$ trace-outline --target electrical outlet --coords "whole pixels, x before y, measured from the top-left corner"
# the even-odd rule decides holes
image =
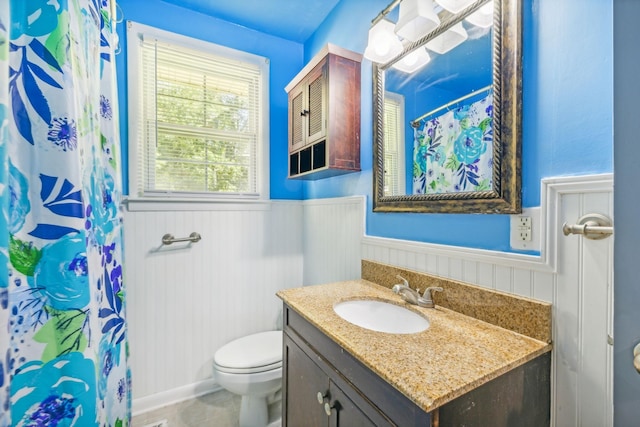
[[[145,425],[142,427],[168,427],[169,425],[168,421],[165,419],[161,420],[159,420]]]
[[[527,216],[519,216],[517,221],[518,233],[518,239],[525,242],[530,242],[532,239],[532,221],[531,217]]]
[[[522,213],[518,215],[511,215],[510,220],[510,245],[512,249],[532,251],[541,251],[541,242],[540,207],[528,208],[523,209]]]

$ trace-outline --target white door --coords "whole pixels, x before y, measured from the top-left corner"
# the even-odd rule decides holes
[[[594,213],[613,218],[613,202],[612,189],[595,190],[583,192],[567,193],[560,195],[558,210],[558,269],[554,315],[555,319],[554,342],[554,372],[556,387],[553,419],[555,427],[608,427],[613,425],[613,348],[611,344],[613,324],[613,236],[594,241],[581,235],[563,235],[561,228],[562,223],[576,224],[583,215]]]

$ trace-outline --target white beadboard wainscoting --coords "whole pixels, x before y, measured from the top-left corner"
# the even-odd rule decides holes
[[[304,285],[359,278],[365,202],[363,197],[301,201],[270,201],[259,203],[210,204],[130,201],[124,216],[125,272],[133,393],[133,411],[135,415],[219,389],[212,378],[212,364],[215,351],[229,341],[248,334],[281,327],[281,302],[275,295],[277,290]],[[161,246],[161,237],[169,232],[179,239],[195,231],[201,234],[202,240],[196,243],[177,243]]]
[[[224,344],[238,337],[280,327],[281,302],[274,294],[280,289],[300,286],[303,278],[303,238],[302,233],[303,207],[300,202],[267,202],[254,204],[215,205],[213,210],[196,210],[203,205],[170,207],[168,211],[148,210],[145,204],[133,211],[130,203],[124,219],[126,280],[134,414],[210,391],[216,387],[212,379],[212,365],[214,352]],[[201,234],[202,240],[196,243],[177,243],[167,246],[161,246],[161,238],[166,232],[184,238],[194,231]]]
[[[304,202],[303,230],[304,240],[304,285],[310,285],[357,279],[361,278],[361,245],[360,241],[364,233],[365,197],[347,197],[345,198],[308,200]]]
[[[562,223],[574,224],[584,214],[597,213],[606,215],[613,219],[613,175],[599,175],[545,179],[542,183],[541,231],[542,252],[540,256],[523,255],[365,236],[362,240],[362,258],[369,260],[419,271],[553,303],[552,404],[552,425],[557,427],[612,426],[613,420],[612,371],[612,347],[608,343],[608,336],[612,336],[613,290],[613,237],[600,240],[590,240],[577,235],[563,236]]]

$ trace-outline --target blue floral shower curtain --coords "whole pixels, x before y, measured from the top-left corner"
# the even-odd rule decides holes
[[[0,426],[127,426],[130,418],[130,385],[128,368],[122,263],[122,219],[119,209],[121,194],[114,53],[117,42],[115,30],[115,0],[1,0],[0,5]]]

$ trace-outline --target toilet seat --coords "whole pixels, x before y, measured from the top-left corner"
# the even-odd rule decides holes
[[[246,374],[264,372],[281,368],[282,364],[282,331],[268,331],[242,337],[230,342],[219,349],[214,356],[214,363],[217,370],[228,373]]]
[[[232,368],[219,365],[216,363],[214,363],[216,369],[220,372],[235,374],[248,374],[266,372],[271,370],[278,369],[282,367],[282,362],[278,362],[273,364],[257,367],[245,368]]]

